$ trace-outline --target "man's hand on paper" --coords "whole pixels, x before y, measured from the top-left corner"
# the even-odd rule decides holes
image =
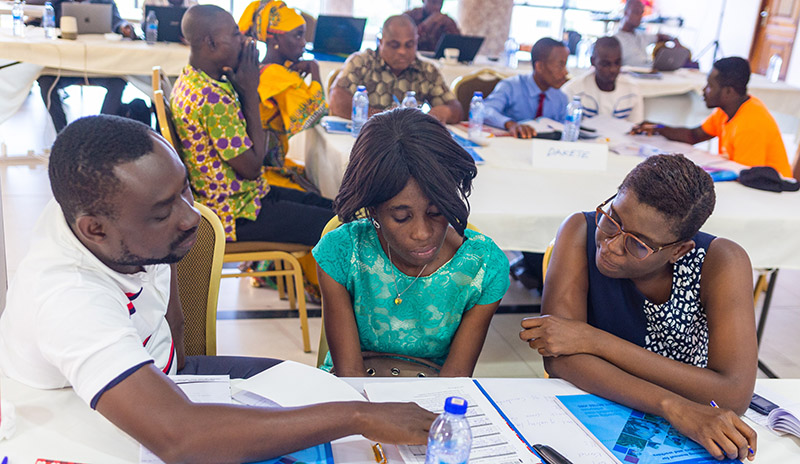
[[[528,342],[531,348],[536,349],[543,356],[554,356],[569,355],[581,353],[594,354],[592,343],[600,335],[598,330],[583,322],[552,315],[525,318],[521,323],[523,329],[519,335],[522,340]]]
[[[436,418],[435,414],[413,403],[364,403],[359,411],[358,417],[362,422],[360,429],[366,431],[362,433],[367,439],[381,443],[422,445],[427,443],[428,433],[433,422]]]
[[[716,459],[728,458],[741,460],[745,459],[754,460],[755,454],[749,454],[748,446],[756,452],[757,435],[755,431],[745,423],[733,411],[722,408],[715,408],[681,398],[676,402],[665,406],[665,417],[673,427],[702,446]]]

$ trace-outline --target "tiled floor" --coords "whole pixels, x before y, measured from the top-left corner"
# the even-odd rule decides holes
[[[45,163],[20,165],[0,161],[0,177],[8,270],[11,277],[28,248],[28,236],[39,214],[51,196]],[[217,321],[218,353],[223,354],[265,356],[293,360],[313,365],[316,361],[316,351],[320,330],[320,318],[309,319],[313,353],[303,353],[298,319],[262,319],[232,318]],[[800,270],[782,270],[779,275],[761,350],[761,358],[781,377],[800,377],[800,296]],[[517,338],[521,318],[530,314],[515,313],[495,315],[474,375],[484,377],[539,377],[543,375],[541,357]],[[28,98],[22,111],[0,126],[0,141],[5,142],[11,154],[25,154],[29,147],[38,153],[52,141],[53,131],[51,124],[42,122],[46,113],[37,92]],[[224,279],[221,286],[219,310],[228,316],[246,317],[249,310],[288,309],[288,303],[278,300],[276,291],[252,288],[247,281],[240,279]],[[528,292],[514,281],[502,305],[538,305],[538,297]],[[67,108],[73,114],[77,114],[76,108]]]

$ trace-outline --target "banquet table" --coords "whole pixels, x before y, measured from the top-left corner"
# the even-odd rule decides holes
[[[689,145],[668,141],[662,137],[632,136],[610,129],[613,133],[607,134],[609,147],[627,154],[609,152],[607,168],[601,171],[564,171],[540,169],[532,164],[533,141],[507,137],[493,137],[489,146],[475,149],[486,161],[478,167],[478,172],[469,201],[471,206],[470,221],[505,250],[543,252],[554,237],[559,226],[566,217],[575,212],[592,210],[601,202],[615,192],[625,175],[643,159],[635,154],[640,146],[657,148],[665,153],[683,153],[701,165],[740,171],[742,166]],[[703,228],[706,232],[734,240],[746,249],[755,268],[800,268],[800,240],[796,239],[800,226],[800,192],[775,193],[752,189],[735,182],[716,183],[717,200],[715,210]],[[303,152],[308,176],[327,198],[335,197],[345,171],[354,139],[350,135],[330,134],[320,125],[308,131]]]
[[[175,76],[188,61],[189,48],[180,44],[164,43],[149,45],[142,41],[115,40],[120,36],[82,35],[75,41],[58,39],[46,40],[42,28],[28,27],[24,38],[13,37],[9,27],[0,29],[0,65],[18,61],[25,66],[23,79],[14,79],[15,86],[0,85],[0,106],[0,122],[11,116],[20,106],[38,72],[54,73],[59,69],[67,72],[117,76],[149,75],[153,65],[161,66],[168,75]],[[707,112],[699,98],[706,83],[706,74],[695,70],[682,69],[672,72],[664,72],[659,79],[635,79],[645,99],[645,115],[671,124],[696,124]],[[751,93],[764,101],[770,111],[785,114],[800,119],[800,90],[783,82],[773,83],[759,75],[753,75],[749,87]],[[480,55],[474,62],[452,64],[434,60],[448,85],[458,77],[488,67],[507,75],[531,72],[530,63],[525,61],[513,68],[505,66]],[[329,72],[342,67],[344,63],[324,60],[320,62],[321,75],[326,79]],[[21,72],[22,66],[0,69],[0,83],[11,80],[4,74]],[[573,68],[569,70],[572,76],[578,76],[590,70]]]
[[[95,411],[90,409],[70,388],[54,390],[39,390],[0,376],[3,399],[14,404],[16,411],[16,431],[11,438],[0,442],[0,458],[8,455],[10,464],[32,463],[39,458],[55,459],[67,462],[117,464],[139,464],[139,444]],[[480,379],[481,384],[496,402],[500,403],[520,397],[520,392],[536,392],[542,395],[581,394],[581,390],[560,379]],[[758,449],[754,463],[786,463],[800,461],[800,439],[790,436],[780,437],[745,417],[746,422],[758,432]],[[375,459],[367,440],[354,437],[333,442],[334,461],[339,464],[375,464]],[[800,379],[757,379],[756,391],[763,393],[762,388],[793,401],[800,401]],[[538,434],[548,423],[527,423],[523,420],[525,407],[509,412],[510,419],[516,423],[521,433],[532,443],[536,442]],[[436,382],[440,379],[378,379],[351,378],[345,380],[359,392],[366,383],[402,381]],[[566,435],[549,444],[570,457],[572,435]],[[402,462],[395,447],[386,445],[390,462]],[[232,391],[236,392],[236,381],[232,381]],[[573,456],[575,464],[584,462]],[[576,433],[584,433],[576,428]]]
[[[168,75],[176,76],[188,62],[189,48],[181,44],[160,42],[150,45],[143,41],[132,41],[117,35],[89,34],[79,36],[77,40],[45,39],[42,28],[27,27],[25,37],[14,37],[9,29],[0,29],[0,65],[11,64],[0,70],[0,123],[13,115],[23,103],[34,81],[42,74],[60,74],[74,76],[151,76],[152,66],[160,65]],[[143,84],[136,85],[146,93],[150,85],[149,77],[145,77]]]

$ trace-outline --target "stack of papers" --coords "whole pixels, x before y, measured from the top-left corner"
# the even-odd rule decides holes
[[[785,407],[780,407],[771,411],[768,416],[768,423],[770,428],[775,431],[787,433],[800,437],[800,409],[800,404],[795,403]]]

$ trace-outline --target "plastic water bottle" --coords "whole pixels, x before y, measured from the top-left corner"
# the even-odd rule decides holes
[[[25,35],[24,10],[25,5],[25,1],[15,0],[12,8],[13,26],[13,35],[19,37],[24,37]]]
[[[591,56],[592,40],[584,36],[578,43],[576,47],[576,51],[577,65],[578,68],[589,68],[591,65]]]
[[[519,45],[513,38],[509,37],[504,45],[504,57],[505,55],[504,65],[510,68],[517,68],[518,64],[517,52],[519,49]]]
[[[407,108],[418,108],[418,103],[415,96],[415,91],[407,91],[403,100],[400,107]]]
[[[482,137],[482,132],[484,120],[484,106],[483,93],[479,91],[475,91],[471,100],[469,111],[469,122],[468,137],[471,139],[477,139]]]
[[[154,10],[150,10],[146,17],[145,28],[145,32],[146,42],[149,44],[155,44],[158,39],[158,23],[159,23]]]
[[[467,408],[467,401],[459,397],[448,397],[445,402],[444,411],[434,422],[429,433],[425,464],[463,464],[468,462],[472,443],[472,435],[468,421],[465,415]]]
[[[580,127],[582,116],[582,108],[579,96],[576,95],[567,107],[567,113],[561,140],[566,141],[573,142],[578,140],[580,131]]]
[[[56,39],[57,35],[55,25],[55,12],[51,2],[49,1],[45,2],[45,7],[42,19],[42,26],[44,29],[46,39]]]
[[[369,108],[369,100],[368,93],[365,86],[359,85],[353,97],[352,104],[352,133],[353,137],[358,137],[359,134],[362,127],[366,122],[368,118]]]
[[[783,60],[779,54],[773,54],[770,58],[766,75],[768,79],[772,82],[777,82],[779,79]]]

